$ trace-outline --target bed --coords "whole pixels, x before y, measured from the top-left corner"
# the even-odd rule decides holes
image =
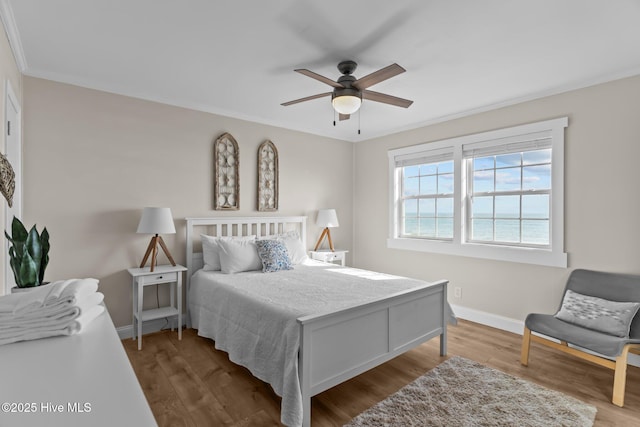
[[[236,274],[225,274],[219,271],[207,271],[200,242],[202,234],[226,240],[246,236],[262,239],[272,236],[295,235],[301,248],[306,248],[306,217],[260,217],[187,218],[186,239],[187,270],[187,326],[198,329],[198,334],[214,340],[216,348],[226,351],[233,362],[246,367],[258,378],[269,383],[282,400],[281,420],[285,425],[310,427],[311,397],[385,362],[435,337],[440,336],[440,356],[446,355],[447,323],[450,313],[446,299],[447,280],[432,283],[307,260],[299,262],[290,270],[267,273],[259,271],[243,271]]]

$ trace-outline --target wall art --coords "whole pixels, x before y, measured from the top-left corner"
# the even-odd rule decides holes
[[[214,206],[215,210],[239,210],[239,149],[236,141],[230,133],[225,133],[215,140],[214,151],[215,182],[214,185]]]
[[[278,211],[278,153],[276,147],[270,140],[267,140],[258,147],[258,172],[257,193],[258,197],[257,201],[258,211]]]

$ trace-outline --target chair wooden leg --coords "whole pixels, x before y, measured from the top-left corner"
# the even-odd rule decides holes
[[[521,359],[521,364],[524,366],[528,366],[528,361],[530,348],[531,336],[531,330],[526,327],[524,329],[522,342]]]
[[[624,404],[624,398],[626,382],[627,362],[629,350],[629,345],[626,345],[623,349],[621,354],[616,358],[612,403],[622,408]]]

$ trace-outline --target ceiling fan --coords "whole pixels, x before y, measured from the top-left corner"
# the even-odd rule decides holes
[[[339,62],[337,68],[343,75],[335,81],[306,69],[299,69],[293,70],[333,87],[333,91],[310,96],[283,103],[280,105],[287,106],[331,95],[333,108],[339,113],[339,120],[346,120],[360,108],[363,99],[387,104],[405,108],[409,108],[413,101],[369,90],[367,88],[402,73],[407,71],[396,63],[390,65],[359,79],[355,78],[352,74],[357,67],[357,63],[350,60]]]

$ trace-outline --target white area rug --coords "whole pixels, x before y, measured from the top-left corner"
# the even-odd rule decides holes
[[[447,360],[421,377],[353,419],[346,427],[377,426],[396,427],[419,426],[465,427],[488,426],[548,427],[553,426],[574,427],[591,427],[594,423],[596,408],[564,394],[540,386],[457,356]]]

